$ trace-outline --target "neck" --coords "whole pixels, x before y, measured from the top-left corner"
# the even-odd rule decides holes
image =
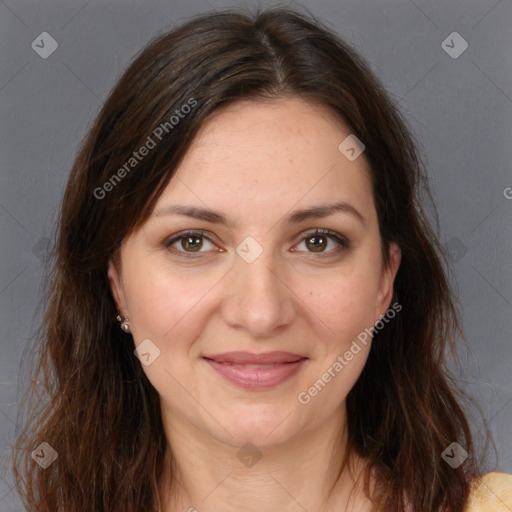
[[[163,502],[162,512],[188,511],[193,512],[218,512],[276,510],[283,512],[345,510],[350,498],[360,504],[364,502],[360,486],[356,486],[354,478],[359,475],[363,467],[362,461],[354,456],[350,457],[350,464],[345,456],[347,445],[347,432],[345,407],[313,431],[301,433],[283,443],[261,449],[248,445],[242,453],[239,446],[230,446],[175,418],[164,426],[168,442],[165,471],[161,479]],[[349,510],[364,510],[353,503]]]

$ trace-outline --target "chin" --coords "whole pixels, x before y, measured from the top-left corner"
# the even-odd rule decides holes
[[[264,407],[260,405],[243,411],[234,412],[229,415],[229,421],[221,422],[225,427],[231,436],[221,429],[218,433],[222,436],[222,441],[232,446],[239,448],[247,443],[251,443],[260,449],[264,449],[274,447],[286,442],[294,436],[297,432],[298,426],[291,423],[294,417],[294,413],[290,409],[285,407],[281,404],[275,404],[273,407],[268,405]]]

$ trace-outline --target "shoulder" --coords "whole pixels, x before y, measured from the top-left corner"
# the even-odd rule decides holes
[[[474,482],[467,506],[464,512],[508,512],[512,510],[512,475],[503,473],[492,472],[484,475]]]

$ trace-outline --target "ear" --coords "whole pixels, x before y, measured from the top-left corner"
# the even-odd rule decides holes
[[[377,322],[386,312],[390,306],[393,294],[393,288],[394,280],[400,264],[401,258],[401,251],[399,247],[396,243],[392,242],[389,248],[389,264],[383,267],[379,286],[379,290],[376,303],[376,309],[375,311],[376,315],[375,322]]]
[[[120,267],[119,261],[116,265],[113,259],[109,259],[108,268],[107,274],[110,288],[112,295],[113,295],[117,310],[122,317],[129,317],[125,299],[121,276],[120,270],[117,268]]]

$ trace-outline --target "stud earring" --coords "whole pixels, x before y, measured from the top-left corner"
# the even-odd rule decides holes
[[[121,322],[120,326],[123,331],[127,333],[131,332],[130,331],[130,328],[129,319],[127,318],[122,319],[120,315],[117,315],[116,319],[120,322]]]

